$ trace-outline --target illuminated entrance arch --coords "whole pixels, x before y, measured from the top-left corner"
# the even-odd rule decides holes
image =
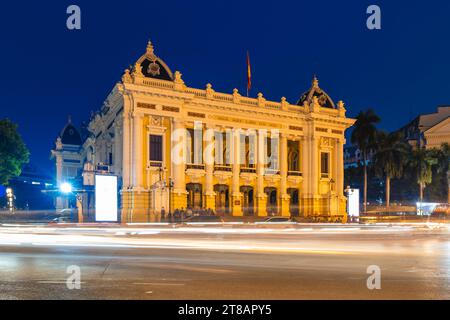
[[[242,209],[245,216],[253,216],[254,214],[254,188],[250,186],[241,186],[239,191],[243,194],[243,198]]]

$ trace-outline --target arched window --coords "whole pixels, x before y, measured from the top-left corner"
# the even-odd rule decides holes
[[[202,208],[203,203],[202,202],[202,185],[200,184],[191,183],[186,185],[186,189],[188,193],[187,198],[187,207],[193,209],[197,209]]]
[[[254,166],[253,161],[251,158],[252,155],[251,154],[250,150],[248,150],[246,151],[245,160],[245,166],[248,167],[252,167]]]

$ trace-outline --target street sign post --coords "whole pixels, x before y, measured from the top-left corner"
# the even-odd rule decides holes
[[[347,195],[348,199],[347,204],[347,208],[348,216],[353,218],[354,217],[359,217],[360,215],[360,210],[359,205],[360,207],[360,202],[359,189],[349,189],[351,188],[347,189]]]

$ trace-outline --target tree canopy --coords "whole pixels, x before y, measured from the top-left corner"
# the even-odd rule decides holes
[[[389,133],[382,131],[378,131],[376,141],[376,152],[374,156],[373,163],[376,174],[380,177],[386,179],[386,207],[390,207],[390,182],[392,178],[401,178],[403,174],[403,170],[405,166],[407,157],[409,152],[409,145],[408,145],[402,141],[402,137],[400,133]]]
[[[17,129],[17,125],[7,119],[0,119],[0,185],[7,185],[10,179],[20,175],[23,164],[28,163],[29,159],[29,152]]]

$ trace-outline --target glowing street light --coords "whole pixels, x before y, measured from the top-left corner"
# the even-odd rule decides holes
[[[60,187],[60,191],[65,194],[71,193],[72,191],[72,185],[70,183],[64,182],[66,183],[62,183]]]

